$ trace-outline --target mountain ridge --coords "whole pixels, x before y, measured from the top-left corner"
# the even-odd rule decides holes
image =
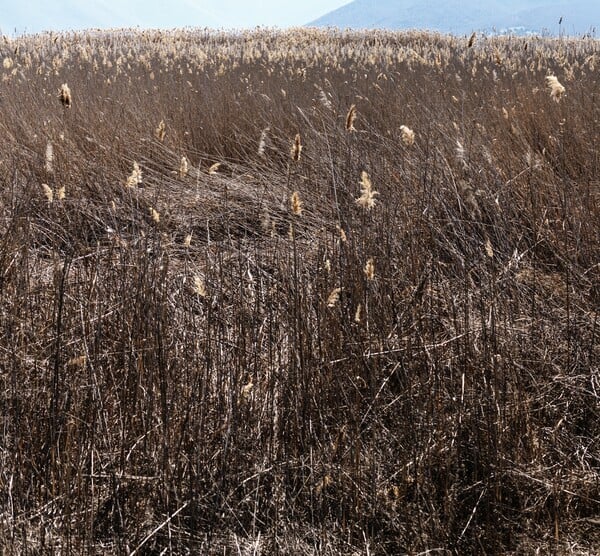
[[[486,2],[473,0],[450,0],[440,3],[435,0],[356,0],[328,13],[308,24],[309,26],[363,29],[381,28],[392,29],[421,29],[458,34],[468,34],[474,31],[497,32],[519,29],[523,32],[554,34],[581,35],[589,34],[594,35],[596,26],[600,26],[600,4],[592,0],[509,0],[502,2],[491,0]]]

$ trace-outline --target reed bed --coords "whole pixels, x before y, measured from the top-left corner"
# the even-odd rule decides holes
[[[191,30],[166,32],[131,30],[4,37],[0,45],[0,420],[0,542],[4,554],[591,554],[600,552],[600,165],[599,42],[592,39],[450,37],[425,33],[343,32],[306,29],[231,33]]]

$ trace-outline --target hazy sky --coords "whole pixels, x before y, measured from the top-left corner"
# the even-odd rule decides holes
[[[64,30],[97,27],[153,27],[162,28],[183,27],[250,28],[258,26],[283,27],[303,25],[349,2],[348,0],[122,0],[0,0],[0,31],[5,33],[36,32],[43,30]]]
[[[204,6],[213,10],[216,16],[223,20],[223,26],[250,27],[259,25],[278,26],[288,26],[305,24],[349,2],[351,0],[256,0],[252,1],[236,0],[197,0],[193,3],[199,6]]]

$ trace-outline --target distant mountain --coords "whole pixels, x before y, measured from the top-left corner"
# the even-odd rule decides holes
[[[5,0],[0,11],[0,31],[7,35],[38,32],[46,30],[56,30],[116,27],[162,27],[160,28],[191,26],[220,28],[225,26],[221,18],[210,10],[198,6],[199,2],[188,0],[129,0],[125,2],[117,0],[97,0],[93,1],[71,0],[63,0],[56,2],[50,0],[10,2]]]
[[[308,24],[314,26],[363,29],[374,28],[399,29],[427,29],[442,32],[458,34],[468,34],[474,31],[481,31],[490,33],[512,31],[558,34],[559,32],[570,35],[596,34],[596,28],[600,29],[600,0],[399,0],[356,0],[327,14]]]

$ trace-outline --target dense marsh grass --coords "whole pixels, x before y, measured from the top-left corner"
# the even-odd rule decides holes
[[[0,334],[0,543],[5,554],[534,554],[590,554],[600,552],[600,322],[600,119],[599,44],[595,40],[449,37],[419,33],[342,33],[307,30],[229,34],[193,30],[167,33],[131,31],[5,38],[0,48]]]

